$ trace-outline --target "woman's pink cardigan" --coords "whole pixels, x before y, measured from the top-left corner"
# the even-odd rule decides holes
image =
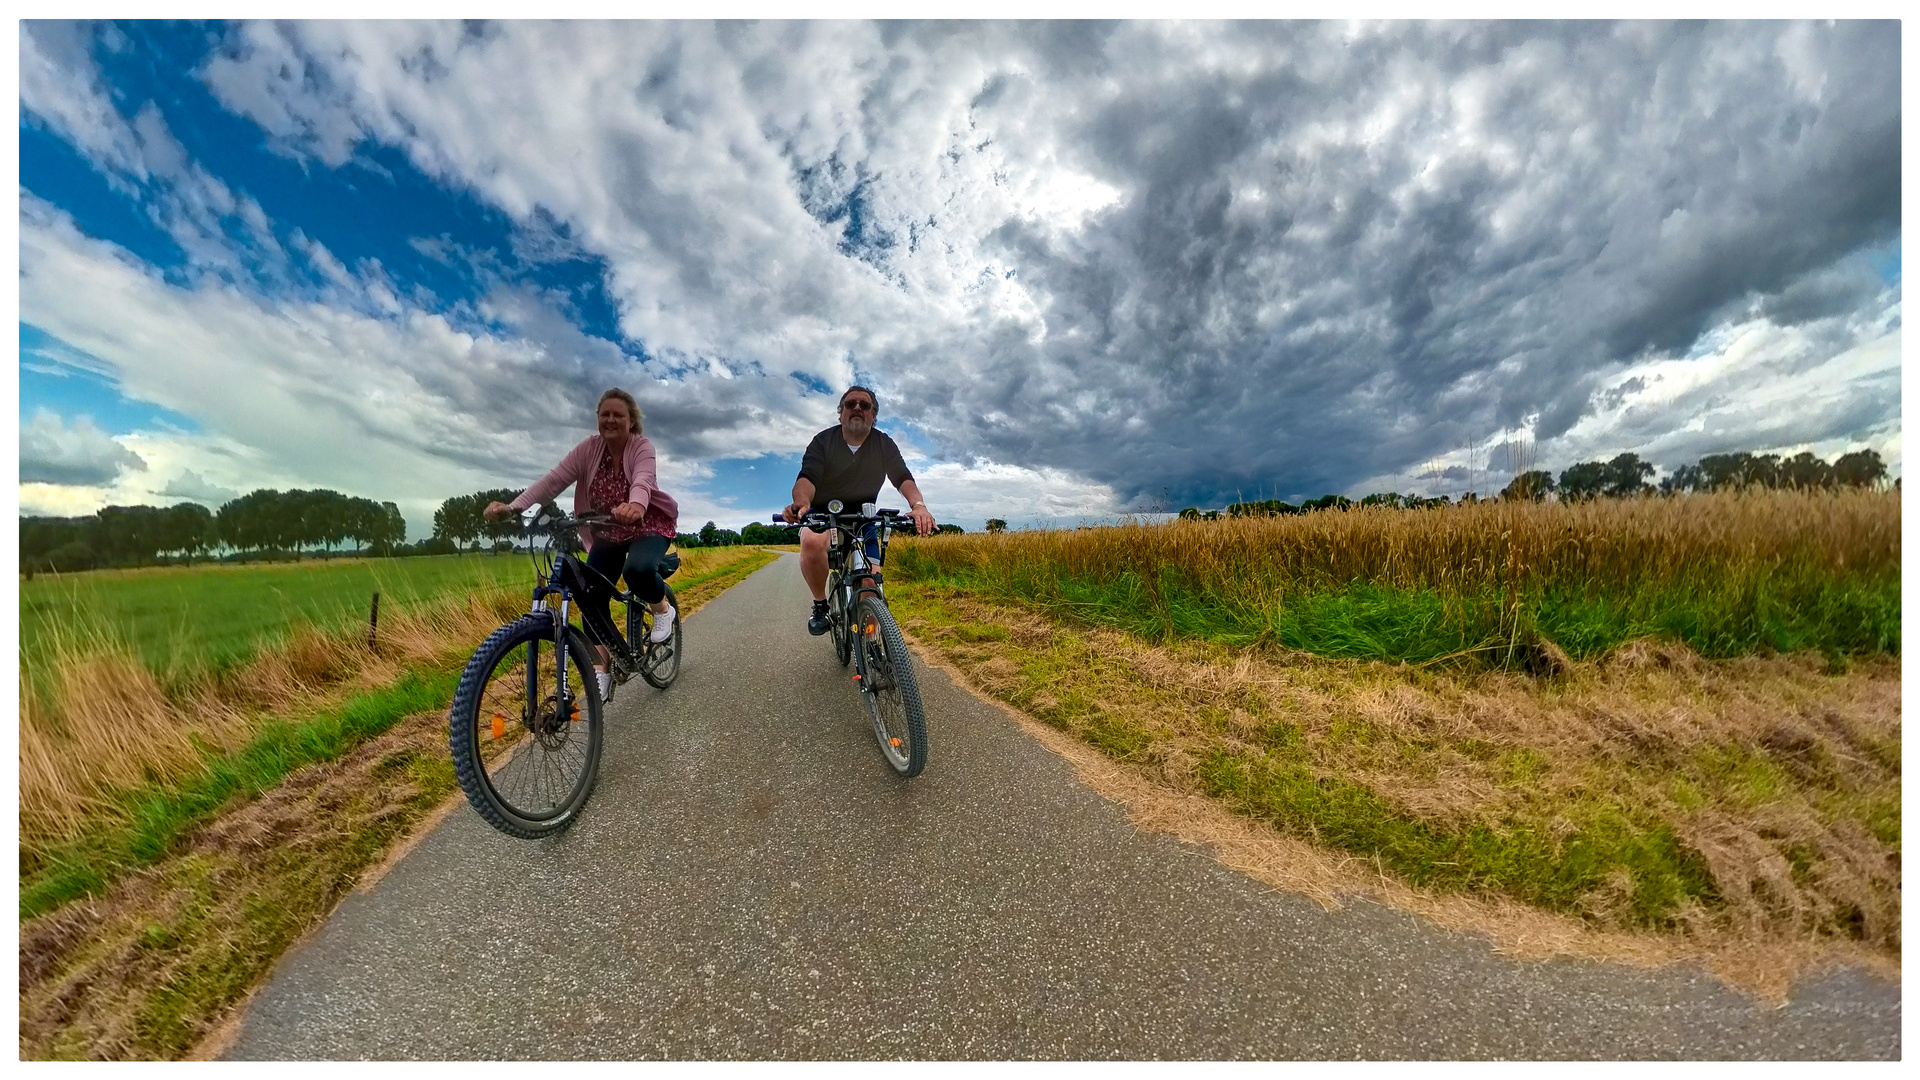
[[[628,500],[641,506],[645,512],[639,526],[643,533],[672,536],[677,532],[677,502],[657,486],[655,449],[648,438],[636,434],[629,438],[623,456],[624,469],[629,482]],[[517,496],[510,504],[516,512],[551,498],[570,484],[575,486],[574,513],[578,515],[590,509],[591,480],[605,451],[605,440],[596,433],[573,448],[554,469]],[[582,542],[590,549],[592,545],[591,529],[581,529]]]

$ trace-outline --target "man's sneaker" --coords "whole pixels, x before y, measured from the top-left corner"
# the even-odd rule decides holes
[[[606,671],[596,670],[595,674],[601,702],[609,701],[613,686],[613,679],[610,673]]]
[[[671,605],[665,613],[654,613],[654,624],[648,638],[651,642],[657,644],[667,641],[671,636],[676,613],[675,609]]]
[[[811,615],[807,624],[808,632],[814,636],[820,636],[826,634],[831,627],[828,603],[824,600],[814,602]]]

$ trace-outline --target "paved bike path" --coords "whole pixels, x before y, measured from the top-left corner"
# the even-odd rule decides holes
[[[1333,913],[1225,869],[1200,849],[1138,830],[1002,713],[922,667],[933,751],[923,776],[901,783],[881,761],[853,686],[825,643],[804,633],[805,595],[790,554],[719,597],[688,620],[685,670],[668,692],[633,682],[616,693],[598,793],[570,833],[537,843],[503,837],[462,806],[366,893],[354,893],[258,994],[226,1055],[232,1058],[696,1058],[1898,1058],[1900,990],[1856,971],[1805,984],[1780,1010],[1756,1003],[1689,967],[1649,972],[1583,961],[1512,962],[1485,943],[1364,902]]]

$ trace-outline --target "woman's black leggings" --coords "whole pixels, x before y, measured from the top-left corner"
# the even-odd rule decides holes
[[[610,610],[612,582],[624,575],[627,588],[640,599],[652,604],[664,599],[666,586],[659,573],[659,564],[670,542],[665,536],[641,535],[629,541],[613,542],[601,539],[595,541],[585,561],[592,572],[587,574],[580,606],[584,617],[597,617],[606,625],[612,625]]]

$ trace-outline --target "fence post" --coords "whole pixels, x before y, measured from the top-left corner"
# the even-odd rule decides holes
[[[369,650],[375,649],[380,594],[376,590],[372,595],[369,623],[368,646]]]

